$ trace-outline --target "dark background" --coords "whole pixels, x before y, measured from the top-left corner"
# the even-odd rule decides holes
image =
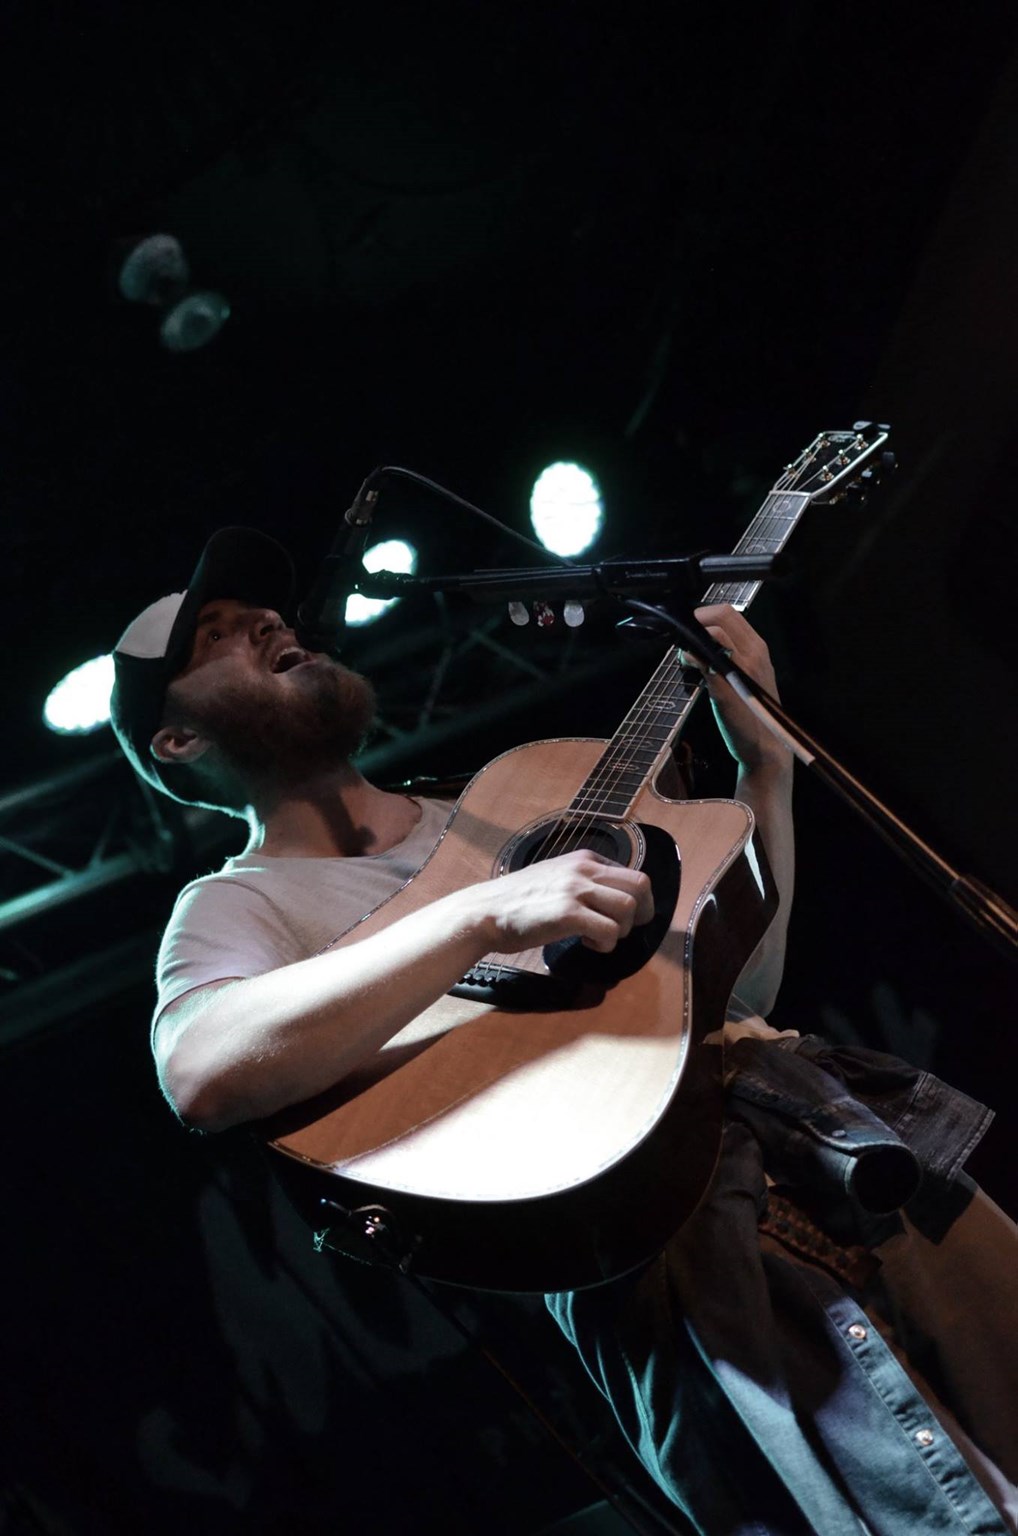
[[[786,463],[822,428],[889,420],[900,467],[863,506],[810,511],[796,536],[792,568],[757,605],[790,708],[949,860],[1014,899],[1013,457],[1018,435],[1018,83],[1014,7],[827,4],[398,6],[95,4],[86,10],[44,0],[6,9],[0,83],[6,225],[0,375],[5,750],[0,768],[2,1118],[7,1133],[0,1532],[439,1530],[527,1535],[599,1496],[426,1298],[390,1276],[317,1257],[243,1138],[207,1142],[180,1130],[159,1098],[147,1056],[151,956],[177,886],[238,842],[231,827],[146,802],[100,736],[56,739],[40,724],[42,699],[65,669],[110,646],[142,605],[182,584],[213,527],[248,521],[286,540],[307,585],[357,484],[383,461],[428,473],[524,532],[532,476],[551,458],[580,458],[602,478],[608,521],[597,555],[730,548]],[[773,1021],[897,1051],[946,1076],[999,1112],[972,1167],[1012,1211],[1012,972],[998,955],[818,784],[798,786],[800,871],[786,985]],[[652,664],[637,648],[620,655],[611,613],[592,612],[580,632],[514,630],[498,612],[403,606],[351,640],[348,657],[379,681],[382,720],[366,762],[378,777],[475,769],[505,747],[547,734],[610,735]],[[457,1306],[611,1483],[648,1495],[537,1302],[456,1297]],[[177,357],[159,348],[157,312],[118,299],[115,273],[133,238],[159,230],[184,242],[195,284],[225,293],[232,318],[207,349]],[[423,492],[386,491],[378,532],[412,536],[430,572],[521,563],[513,543]],[[707,717],[690,726],[708,794],[731,790]],[[442,680],[426,718],[418,709],[441,664]]]

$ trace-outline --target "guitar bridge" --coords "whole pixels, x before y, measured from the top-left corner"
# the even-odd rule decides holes
[[[535,1012],[561,1011],[582,1004],[588,1006],[603,998],[604,989],[585,986],[581,980],[538,973],[498,962],[482,961],[470,969],[460,981],[449,989],[449,995],[492,1005],[508,1011]]]

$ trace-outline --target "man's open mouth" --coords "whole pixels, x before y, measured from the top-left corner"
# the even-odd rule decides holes
[[[271,664],[271,672],[276,673],[284,673],[312,659],[310,654],[297,646],[287,646],[276,655]]]

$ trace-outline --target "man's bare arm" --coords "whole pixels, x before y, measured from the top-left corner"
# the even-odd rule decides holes
[[[648,921],[654,908],[647,876],[579,851],[455,892],[361,941],[248,979],[227,979],[191,991],[165,1009],[155,1024],[154,1049],[163,1091],[183,1120],[201,1129],[216,1130],[259,1118],[323,1091],[347,1075],[454,984],[487,953],[513,953],[575,935],[597,950],[610,951],[635,923]]]
[[[779,893],[779,907],[767,931],[744,967],[734,989],[741,1001],[761,1015],[766,1015],[774,1004],[783,974],[787,931],[794,885],[794,837],[792,815],[793,757],[717,675],[706,679],[718,725],[738,769],[735,796],[753,810],[757,827]],[[731,652],[735,662],[777,699],[777,683],[766,645],[742,614],[728,605],[710,605],[696,609],[696,616],[716,641]]]

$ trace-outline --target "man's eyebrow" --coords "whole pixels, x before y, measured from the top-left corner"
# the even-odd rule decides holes
[[[196,630],[209,624],[221,621],[223,616],[222,610],[217,608],[209,611],[203,611],[199,616],[196,622]]]

